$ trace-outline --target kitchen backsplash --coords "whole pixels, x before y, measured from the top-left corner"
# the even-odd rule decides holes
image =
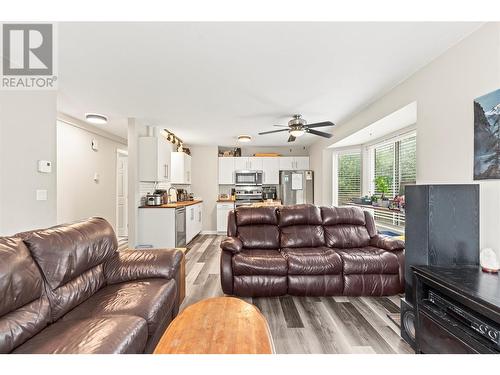
[[[149,193],[154,193],[155,189],[155,183],[151,182],[140,182],[139,185],[139,196],[140,196],[139,200],[138,205],[144,205],[145,201],[145,196]],[[168,182],[161,182],[157,184],[156,189],[163,189],[167,190],[172,185]]]

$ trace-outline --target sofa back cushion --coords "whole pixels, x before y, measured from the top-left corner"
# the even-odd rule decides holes
[[[320,208],[316,206],[308,204],[303,205],[285,206],[280,209],[279,219],[279,223],[281,234],[281,240],[280,242],[281,248],[300,248],[324,246],[325,242]]]
[[[117,249],[117,240],[111,225],[103,218],[91,218],[86,220],[70,224],[56,226],[52,228],[21,233],[17,235],[23,239],[40,268],[48,284],[48,295],[51,305],[52,319],[56,320],[68,311],[91,296],[101,288],[105,282],[102,263],[113,255]]]
[[[279,237],[278,218],[276,207],[239,207],[235,212],[235,216],[237,228],[237,237],[241,240],[244,249],[279,249]]]
[[[325,241],[327,246],[333,248],[355,248],[368,246],[370,241],[370,235],[366,225],[366,219],[364,211],[358,207],[322,207],[321,210],[325,235]]]
[[[48,323],[50,319],[49,303],[44,293],[44,283],[39,270],[27,247],[20,238],[10,237],[0,238],[0,353],[8,353],[43,329]]]

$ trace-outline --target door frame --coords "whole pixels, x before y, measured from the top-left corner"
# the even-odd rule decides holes
[[[126,150],[117,148],[116,151],[115,174],[116,183],[115,196],[115,206],[116,228],[117,235],[118,237],[119,221],[120,223],[119,216],[119,204],[118,183],[118,176],[119,176],[118,172],[119,166],[118,164],[120,156],[126,156],[128,159],[128,151]],[[126,190],[127,188],[127,193],[125,197],[125,206],[124,215],[127,220],[126,234],[128,238],[128,206],[129,202],[128,185],[128,162],[127,164],[127,179],[124,183]]]

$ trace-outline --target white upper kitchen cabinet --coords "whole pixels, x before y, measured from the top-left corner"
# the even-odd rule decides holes
[[[264,157],[260,158],[262,162],[263,180],[263,184],[268,185],[279,185],[280,158],[276,157]]]
[[[238,171],[239,170],[249,170],[250,168],[249,158],[247,157],[234,157],[234,170]]]
[[[170,181],[171,175],[171,154],[173,145],[161,136],[156,137],[139,137],[139,180],[146,182],[166,182]]]
[[[234,184],[234,178],[235,164],[234,157],[218,157],[218,174],[219,184],[224,185],[230,185]]]
[[[191,184],[191,156],[183,152],[171,152],[171,170],[172,168],[171,177],[171,183],[176,184]]]
[[[248,164],[249,170],[254,170],[258,171],[263,170],[263,157],[249,157],[248,160]]]
[[[282,170],[294,170],[294,157],[280,157],[279,160],[279,169]]]
[[[308,170],[309,168],[309,158],[308,156],[304,156],[302,157],[280,157],[280,162],[279,169],[282,170]]]
[[[296,170],[309,170],[309,158],[308,156],[304,156],[302,157],[294,157],[295,167]]]

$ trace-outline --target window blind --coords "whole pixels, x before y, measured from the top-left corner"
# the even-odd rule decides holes
[[[404,194],[404,186],[408,184],[416,184],[416,136],[411,137],[407,138],[400,141],[399,150],[399,176],[397,190],[400,194]]]
[[[389,190],[386,194],[386,198],[392,198],[394,195],[395,187],[394,183],[395,171],[395,153],[396,147],[395,143],[387,143],[375,147],[374,152],[375,165],[374,166],[374,190],[376,195],[380,195],[383,193],[378,190],[375,181],[379,178],[385,178],[389,186]]]
[[[347,153],[340,154],[337,156],[338,164],[337,176],[338,188],[337,194],[338,200],[338,205],[344,205],[347,203],[351,202],[352,198],[356,198],[361,196],[361,154],[359,150]]]

